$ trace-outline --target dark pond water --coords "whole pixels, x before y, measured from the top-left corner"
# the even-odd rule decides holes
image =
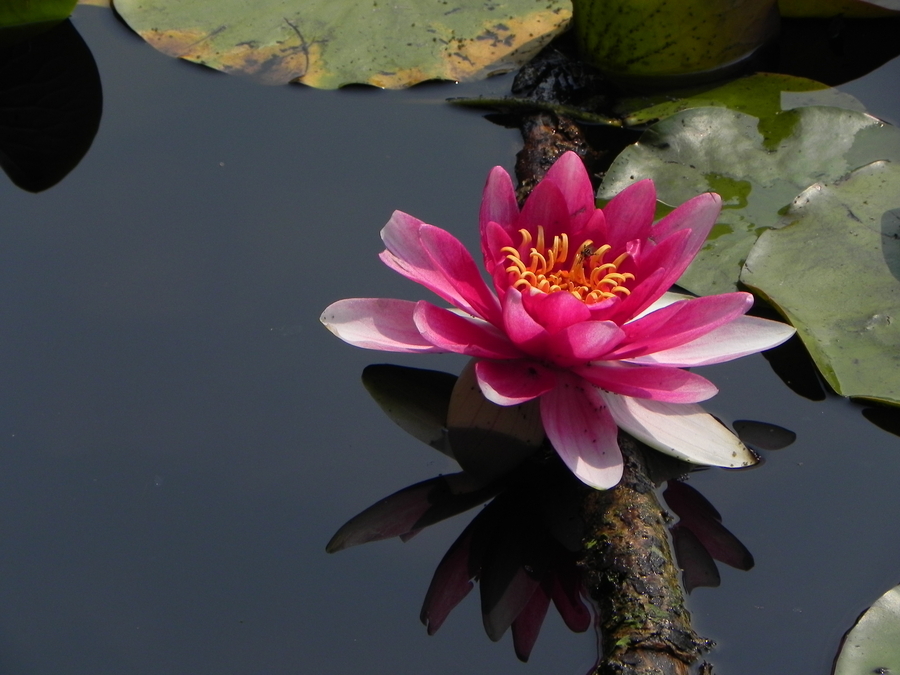
[[[432,638],[418,622],[419,607],[435,566],[470,517],[440,523],[407,543],[389,540],[327,556],[324,544],[344,521],[381,497],[418,480],[456,470],[450,460],[413,440],[382,415],[358,381],[363,367],[382,360],[458,372],[463,362],[452,357],[404,358],[352,349],[335,339],[317,321],[322,308],[337,298],[364,295],[419,298],[420,290],[380,265],[378,232],[395,207],[447,228],[474,248],[480,188],[491,165],[512,168],[519,135],[444,104],[445,97],[507,91],[509,78],[471,86],[433,85],[398,94],[365,89],[325,92],[295,87],[266,88],[167,58],[130,33],[105,9],[81,7],[73,20],[97,60],[103,84],[104,116],[92,149],[77,169],[55,188],[34,196],[0,180],[0,343],[0,673],[14,675],[184,674],[195,675],[534,673],[582,675],[595,660],[596,636],[571,634],[551,609],[529,664],[516,662],[508,636],[495,646],[483,634],[477,600],[470,596]],[[842,634],[873,600],[900,580],[900,441],[864,419],[860,407],[833,396],[815,403],[792,394],[760,356],[705,370],[723,391],[706,407],[724,420],[759,419],[795,430],[798,441],[748,472],[703,471],[690,481],[721,511],[725,523],[754,553],[757,566],[749,573],[723,568],[721,588],[695,590],[689,601],[699,631],[720,643],[712,658],[720,673],[826,674]],[[875,113],[898,122],[900,102],[852,88]],[[899,81],[897,61],[871,76],[876,88]]]

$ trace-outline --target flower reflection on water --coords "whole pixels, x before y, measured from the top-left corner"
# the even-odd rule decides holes
[[[382,499],[344,524],[325,547],[331,553],[364,543],[398,537],[405,542],[429,526],[487,502],[457,538],[437,566],[422,605],[420,618],[430,635],[436,633],[452,611],[478,584],[484,629],[490,639],[497,642],[509,629],[517,658],[528,661],[551,603],[570,630],[582,633],[592,626],[591,600],[582,575],[583,543],[586,533],[581,501],[588,488],[577,481],[546,443],[522,462],[511,466],[498,454],[492,454],[496,466],[475,465],[475,470],[437,476],[402,489]],[[688,591],[699,586],[718,586],[719,578],[714,559],[746,571],[754,562],[745,546],[721,524],[721,516],[696,490],[670,476],[685,472],[690,466],[673,460],[657,465],[658,481],[669,480],[664,498],[679,520],[670,527],[675,544],[675,553]],[[415,417],[436,428],[445,427],[452,394],[446,385],[449,374],[390,365],[368,366],[362,376],[368,390],[396,422]],[[478,448],[465,447],[475,436],[450,435],[450,442],[439,449],[460,462]],[[502,434],[494,430],[487,445],[503,442]],[[499,408],[500,415],[515,415],[509,408]]]

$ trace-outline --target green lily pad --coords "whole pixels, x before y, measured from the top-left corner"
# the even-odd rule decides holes
[[[572,15],[569,3],[562,0],[413,0],[399,4],[383,0],[227,0],[208,2],[183,0],[116,0],[115,7],[126,23],[159,51],[230,73],[248,75],[269,84],[296,82],[322,88],[334,88],[353,83],[365,83],[386,88],[399,88],[430,79],[472,80],[515,69],[566,28]]]
[[[581,54],[595,66],[612,78],[664,83],[657,79],[718,72],[748,57],[778,30],[778,13],[775,0],[681,0],[674,2],[663,0],[572,0],[576,17],[575,30]]]
[[[794,197],[813,183],[837,181],[855,169],[880,159],[900,161],[900,130],[864,113],[836,108],[814,106],[781,112],[761,119],[725,108],[699,108],[675,114],[650,127],[637,143],[625,149],[613,163],[601,187],[598,197],[608,199],[638,179],[651,178],[655,181],[659,199],[670,206],[678,205],[700,193],[711,191],[721,194],[724,208],[706,244],[678,283],[698,296],[736,290],[743,263],[760,234],[778,224],[779,212],[790,204]]]
[[[68,18],[75,6],[78,0],[4,0],[0,5],[0,27],[8,27],[50,22],[58,22]]]
[[[3,0],[0,4],[0,49],[14,46],[49,30],[70,16],[78,0]]]
[[[724,107],[762,119],[772,117],[785,110],[813,106],[829,106],[866,112],[863,104],[854,97],[811,79],[775,73],[758,73],[714,87],[703,87],[679,92],[675,95],[637,97],[621,100],[616,112],[623,117],[623,122],[629,126],[639,126],[649,124],[687,109],[706,107]]]
[[[847,179],[831,184],[814,184],[795,199],[777,228],[762,234],[751,252],[741,273],[741,281],[777,307],[795,328],[826,380],[838,394],[900,404],[900,165],[879,161],[854,171]]]
[[[900,672],[900,642],[896,639],[900,630],[900,587],[894,587],[877,600],[870,608],[861,615],[854,626],[845,636],[835,663],[833,675],[856,675]]]

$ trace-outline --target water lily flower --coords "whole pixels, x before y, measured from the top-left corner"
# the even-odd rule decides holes
[[[658,450],[695,463],[729,467],[748,466],[757,460],[730,431],[696,405],[718,392],[709,380],[684,368],[723,362],[779,345],[795,332],[786,324],[744,316],[754,299],[744,292],[675,300],[665,295],[701,248],[722,206],[718,194],[697,195],[654,224],[655,190],[651,180],[635,182],[598,210],[588,174],[579,156],[570,152],[560,157],[519,210],[511,178],[498,166],[488,176],[480,211],[481,247],[490,287],[472,257],[455,236],[397,210],[380,233],[387,249],[380,256],[390,268],[428,288],[454,307],[450,309],[425,301],[371,298],[344,299],[329,306],[320,318],[331,331],[350,344],[371,349],[417,353],[453,352],[475,357],[478,384],[489,401],[508,406],[539,398],[542,421],[549,440],[569,468],[585,483],[603,490],[618,484],[623,468],[616,427]]]

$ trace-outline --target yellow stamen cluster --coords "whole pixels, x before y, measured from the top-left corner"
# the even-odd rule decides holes
[[[625,252],[611,262],[604,262],[604,256],[612,249],[608,244],[595,248],[592,240],[586,240],[579,246],[570,263],[566,268],[570,252],[568,234],[555,235],[549,249],[545,244],[544,228],[538,225],[537,238],[530,250],[527,265],[518,249],[505,246],[502,250],[510,264],[505,271],[515,277],[512,285],[522,291],[528,288],[533,288],[545,293],[565,291],[589,305],[612,297],[618,294],[626,296],[631,292],[624,283],[635,278],[632,273],[618,273],[618,268],[629,255]],[[532,242],[532,235],[526,230],[521,228],[522,243],[519,248],[525,250]]]

